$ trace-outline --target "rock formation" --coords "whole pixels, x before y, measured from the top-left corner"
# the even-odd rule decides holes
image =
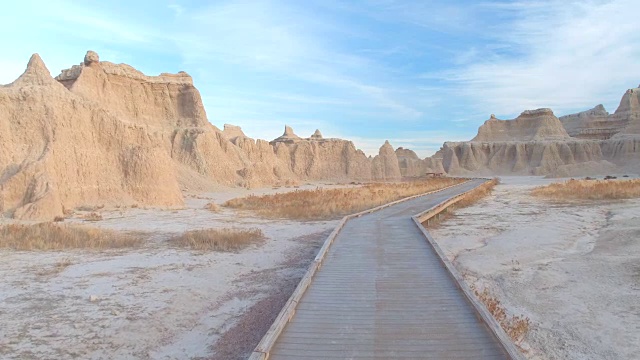
[[[613,136],[615,138],[635,137],[640,134],[640,88],[634,88],[626,91],[622,98],[619,106],[612,116],[614,120],[625,122],[625,126],[618,133]]]
[[[281,143],[288,143],[290,144],[302,140],[300,137],[295,134],[293,130],[290,126],[286,125],[285,128],[283,135],[275,139],[271,142],[272,144]]]
[[[435,164],[441,159],[444,170],[449,174],[460,175],[480,174],[485,175],[503,174],[528,175],[575,176],[613,171],[613,166],[620,170],[635,168],[640,161],[640,100],[637,89],[630,89],[625,93],[618,108],[614,114],[609,115],[601,105],[587,111],[557,119],[549,109],[541,109],[523,112],[519,117],[513,120],[498,120],[493,117],[481,126],[476,137],[468,142],[447,142],[431,159]]]
[[[379,150],[379,154],[372,160],[372,176],[374,180],[387,181],[396,181],[400,180],[402,176],[401,174],[397,156],[393,148],[387,140]]]
[[[414,151],[400,147],[395,150],[401,174],[404,177],[422,177],[429,173],[434,173],[441,174],[445,173],[442,164],[442,158],[438,159],[434,157],[429,157],[421,160]]]
[[[228,139],[232,141],[237,137],[241,137],[245,138],[246,136],[242,130],[241,127],[228,124],[224,124],[223,129],[223,135]]]
[[[569,136],[559,120],[554,115],[551,109],[545,108],[540,109],[524,111],[520,116],[513,120],[498,120],[494,115],[479,128],[477,136],[471,140],[476,142],[483,141],[522,141],[545,140],[559,140],[568,139]]]
[[[309,138],[303,139],[294,134],[292,127],[286,126],[284,134],[270,143],[274,148],[279,159],[290,165],[288,169],[298,178],[302,180],[321,180],[348,181],[352,180],[367,181],[372,179],[371,162],[363,152],[355,148],[354,144],[350,141],[339,139],[324,139],[318,130]]]
[[[610,138],[624,126],[624,122],[615,121],[609,120],[609,113],[605,110],[604,105],[600,104],[592,109],[574,114],[562,116],[559,119],[570,136],[581,139],[586,139],[605,140]]]
[[[168,155],[143,128],[120,120],[111,112],[82,97],[70,92],[61,84],[54,80],[38,55],[34,53],[24,74],[11,84],[0,88],[0,193],[0,213],[26,219],[51,219],[55,216],[61,216],[64,210],[87,204],[131,204],[136,203],[157,206],[181,206],[183,201],[177,180],[173,177],[172,162]]]
[[[318,140],[323,139],[323,137],[319,129],[316,129],[314,133],[312,134],[310,138],[313,139]]]
[[[283,135],[271,142],[247,138],[239,127],[228,125],[221,131],[209,122],[199,93],[189,75],[183,72],[148,76],[127,65],[101,61],[97,53],[89,50],[81,63],[63,71],[54,80],[37,53],[30,59],[26,71],[13,83],[0,88],[0,215],[24,219],[48,220],[78,206],[117,205],[137,204],[166,207],[183,206],[182,191],[206,190],[215,184],[252,187],[268,185],[290,180],[304,180],[367,181],[373,178],[385,180],[400,179],[397,159],[390,145],[385,144],[376,159],[371,160],[350,141],[323,138],[318,130],[308,139],[299,138],[288,125]]]

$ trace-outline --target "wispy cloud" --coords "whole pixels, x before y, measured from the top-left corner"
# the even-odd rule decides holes
[[[370,154],[374,154],[387,137],[393,145],[414,148],[422,155],[435,151],[446,140],[467,140],[474,136],[478,126],[494,112],[499,118],[509,118],[528,108],[552,107],[557,114],[587,109],[601,102],[612,112],[625,89],[640,83],[640,24],[634,11],[637,0],[567,1],[554,0],[514,1],[489,0],[484,2],[365,0],[312,0],[301,2],[286,0],[224,0],[212,2],[173,0],[122,2],[26,1],[8,2],[0,13],[0,31],[12,35],[0,38],[0,47],[6,50],[0,63],[0,82],[9,83],[21,74],[31,53],[40,52],[53,75],[73,64],[78,64],[87,49],[97,50],[103,60],[127,63],[146,73],[189,71],[203,98],[210,121],[219,126],[225,123],[241,125],[248,135],[269,140],[280,135],[284,124],[290,124],[305,137],[318,127],[328,136],[352,138]]]
[[[601,101],[610,107],[615,106],[625,89],[635,84],[640,78],[640,23],[634,10],[638,5],[636,0],[619,0],[603,2],[582,2],[548,1],[504,3],[485,3],[483,8],[510,20],[492,26],[489,43],[494,47],[485,47],[481,57],[470,63],[428,75],[432,78],[439,78],[455,85],[457,90],[472,99],[476,110],[506,114],[515,114],[527,108],[551,107],[558,113],[590,107]]]
[[[294,3],[258,0],[238,3],[226,3],[209,6],[183,15],[183,30],[172,37],[181,50],[187,63],[207,65],[214,61],[221,61],[239,67],[244,67],[256,77],[268,73],[288,81],[301,81],[310,86],[322,86],[325,93],[332,89],[338,92],[344,100],[357,102],[366,97],[370,105],[395,116],[417,118],[423,113],[409,102],[395,95],[397,84],[389,85],[384,80],[384,65],[341,45],[340,40],[346,31],[352,35],[354,28],[345,29],[344,25],[313,12],[312,6],[298,6]],[[209,34],[225,34],[213,38]]]

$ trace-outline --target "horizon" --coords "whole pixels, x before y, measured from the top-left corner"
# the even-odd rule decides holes
[[[209,121],[221,129],[225,123],[240,126],[248,137],[271,140],[281,135],[285,125],[290,125],[299,136],[307,137],[318,127],[325,137],[349,139],[368,155],[375,155],[386,139],[395,147],[412,149],[422,158],[433,154],[446,141],[469,141],[493,112],[500,119],[511,119],[528,109],[550,107],[558,117],[602,105],[612,114],[626,90],[640,83],[640,31],[631,0],[566,4],[558,0],[528,3],[499,1],[480,3],[464,1],[451,4],[439,0],[426,5],[421,2],[361,1],[356,5],[342,1],[310,2],[303,5],[285,1],[224,1],[203,5],[196,1],[83,3],[79,5],[64,1],[41,4],[30,0],[8,5],[0,23],[4,32],[13,34],[2,39],[3,49],[9,49],[0,60],[0,85],[14,81],[23,71],[32,53],[40,54],[54,78],[62,70],[80,63],[87,49],[99,53],[101,61],[129,64],[147,75],[185,71],[191,75],[202,96]]]

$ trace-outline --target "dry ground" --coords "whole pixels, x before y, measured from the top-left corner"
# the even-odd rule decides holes
[[[147,234],[144,241],[132,248],[100,249],[66,249],[51,251],[29,251],[0,248],[0,325],[0,359],[129,359],[238,359],[254,347],[279,310],[279,301],[286,300],[320,246],[338,221],[299,222],[267,220],[226,208],[214,212],[204,207],[210,203],[219,204],[233,197],[287,191],[293,189],[265,189],[250,191],[242,189],[226,189],[217,193],[190,195],[183,210],[158,210],[138,208],[118,209],[89,209],[80,211],[54,226],[76,229],[78,225],[94,227],[103,233],[140,232]],[[263,234],[265,240],[249,241],[246,248],[229,252],[194,250],[174,244],[169,240],[187,231],[229,228],[251,231],[255,229]],[[86,213],[98,212],[102,220],[87,222]],[[0,226],[15,222],[0,218]]]
[[[637,304],[640,294],[640,199],[613,201],[550,202],[531,195],[531,190],[536,187],[549,184],[552,180],[520,177],[502,179],[503,183],[496,187],[492,195],[472,206],[456,210],[454,215],[430,232],[469,283],[478,289],[484,289],[497,298],[510,316],[521,314],[530,319],[531,327],[522,344],[528,359],[636,359],[640,345],[640,309]]]

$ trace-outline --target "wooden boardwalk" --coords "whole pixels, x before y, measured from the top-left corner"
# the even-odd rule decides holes
[[[446,190],[396,204],[378,211],[349,220],[338,234],[308,287],[297,304],[295,314],[277,338],[269,352],[268,359],[503,359],[510,358],[504,348],[472,306],[421,231],[411,217],[454,196],[478,186],[484,180],[474,180]]]

